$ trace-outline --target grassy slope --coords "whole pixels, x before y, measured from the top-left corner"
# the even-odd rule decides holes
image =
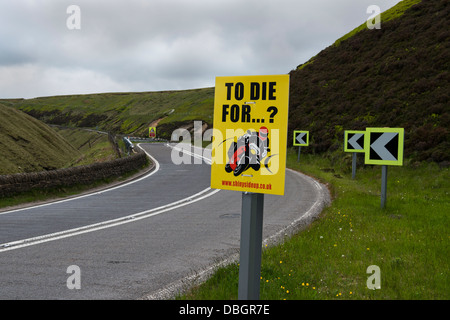
[[[80,156],[79,152],[63,138],[53,130],[45,124],[22,112],[10,107],[0,104],[0,174],[5,174],[21,172],[29,172],[59,168],[63,166],[74,158]]]
[[[117,155],[109,140],[107,135],[95,132],[77,128],[67,128],[63,129],[59,128],[53,128],[57,132],[82,154],[68,163],[66,163],[65,167],[77,166],[91,164],[91,163],[108,161],[117,158]]]
[[[0,174],[7,174],[48,170],[79,165],[89,164],[94,162],[112,160],[116,155],[106,135],[86,131],[79,129],[62,129],[52,128],[40,121],[14,108],[0,104]]]
[[[115,150],[109,141],[107,135],[75,128],[65,128],[49,127],[45,124],[20,111],[0,104],[0,174],[8,174],[24,172],[40,171],[46,169],[52,169],[86,165],[96,162],[112,160],[117,157]],[[110,179],[99,181],[90,185],[76,185],[68,187],[40,190],[33,190],[11,197],[0,199],[0,209],[21,204],[52,199],[56,199],[81,193],[91,188],[99,187],[110,182],[122,180],[132,174],[128,174],[118,179]],[[20,130],[15,124],[21,123]],[[64,153],[64,149],[70,151]]]

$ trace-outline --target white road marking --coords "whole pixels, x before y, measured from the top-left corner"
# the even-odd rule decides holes
[[[136,213],[119,218],[68,230],[26,239],[16,241],[3,244],[0,245],[0,253],[3,252],[43,243],[62,239],[86,233],[100,230],[136,221],[158,215],[165,212],[169,211],[197,202],[215,194],[220,190],[218,189],[208,193],[212,188],[207,188],[194,195],[177,201],[160,207]]]

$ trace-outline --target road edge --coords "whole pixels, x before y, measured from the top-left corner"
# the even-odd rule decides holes
[[[326,185],[307,175],[295,170],[288,168],[285,170],[299,176],[305,180],[316,190],[317,198],[310,208],[301,216],[274,234],[269,236],[264,239],[262,245],[264,249],[267,246],[274,246],[281,243],[303,229],[317,219],[320,213],[331,204],[331,195],[329,190]],[[236,252],[225,256],[217,262],[202,269],[196,271],[184,278],[171,283],[165,287],[149,294],[145,295],[137,300],[173,300],[178,295],[187,292],[189,289],[206,281],[218,268],[226,266],[239,260],[239,250]]]

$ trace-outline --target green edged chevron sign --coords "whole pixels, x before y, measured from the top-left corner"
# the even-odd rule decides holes
[[[309,131],[306,131],[294,130],[293,142],[293,146],[309,146]]]
[[[404,135],[404,128],[367,128],[364,141],[365,149],[365,164],[384,165],[390,165],[403,166]]]
[[[363,153],[365,152],[364,143],[365,131],[360,131],[346,130],[344,133],[344,151],[347,152],[358,152]]]

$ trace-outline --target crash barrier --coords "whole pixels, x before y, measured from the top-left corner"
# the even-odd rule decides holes
[[[46,171],[27,173],[22,173],[6,175],[0,175],[0,197],[12,196],[35,189],[39,189],[43,190],[47,189],[90,184],[100,180],[118,177],[126,173],[141,169],[147,162],[147,158],[145,153],[141,151],[127,157],[119,158],[114,160],[96,163],[88,165],[79,166],[61,169]]]

